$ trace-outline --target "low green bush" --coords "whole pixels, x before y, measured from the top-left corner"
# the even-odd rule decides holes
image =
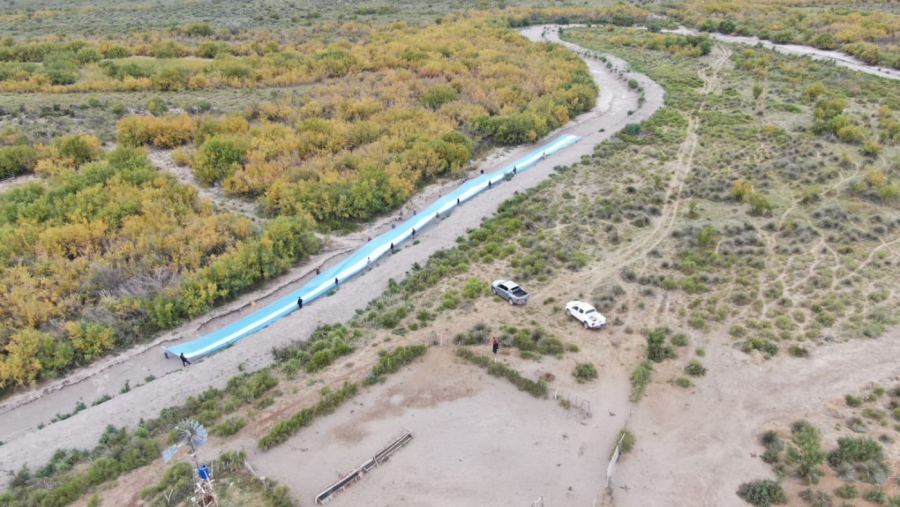
[[[245,427],[246,421],[240,417],[231,417],[216,425],[214,429],[214,433],[219,436],[225,437],[233,435]]]
[[[690,361],[684,370],[688,375],[696,377],[702,377],[707,373],[707,369],[697,360],[695,359]]]
[[[772,480],[759,480],[741,484],[737,491],[737,495],[748,503],[757,507],[768,507],[775,504],[783,504],[787,503],[787,497],[780,483]]]
[[[673,335],[670,339],[671,343],[675,346],[680,347],[684,347],[688,345],[689,339],[687,335],[683,333],[678,333]]]
[[[527,392],[533,396],[538,397],[546,397],[547,393],[547,386],[544,382],[530,380],[524,377],[517,371],[508,367],[502,363],[493,360],[487,356],[477,354],[468,349],[461,348],[456,351],[457,356],[486,369],[489,374],[500,377],[504,377],[516,386],[519,390]]]
[[[278,422],[258,441],[258,445],[261,449],[268,450],[286,441],[302,428],[308,426],[318,417],[332,413],[345,401],[355,396],[358,392],[358,386],[351,382],[346,382],[336,391],[331,391],[325,388],[319,401],[313,406],[302,409],[289,418]]]
[[[631,399],[633,402],[637,402],[643,397],[646,387],[650,382],[653,369],[653,363],[647,359],[639,363],[633,372],[630,379],[631,379],[632,388]]]
[[[579,383],[583,383],[597,378],[598,374],[595,366],[591,363],[578,363],[573,371],[573,375]]]
[[[628,454],[633,450],[636,443],[636,438],[632,432],[627,429],[622,429],[619,433],[617,437],[617,442],[619,442],[621,454]]]

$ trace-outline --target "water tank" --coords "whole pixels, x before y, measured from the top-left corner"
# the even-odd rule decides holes
[[[210,479],[210,474],[208,466],[205,464],[203,464],[198,467],[198,473],[201,480],[206,480]]]

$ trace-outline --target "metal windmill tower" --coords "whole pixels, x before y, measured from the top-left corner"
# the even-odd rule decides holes
[[[218,506],[218,499],[214,490],[214,483],[212,471],[206,464],[200,464],[197,455],[199,448],[206,443],[208,436],[207,430],[199,423],[193,420],[187,419],[177,424],[175,429],[183,436],[179,442],[163,451],[162,455],[166,463],[170,461],[181,446],[188,445],[193,466],[195,482],[195,496],[190,500],[200,507]]]

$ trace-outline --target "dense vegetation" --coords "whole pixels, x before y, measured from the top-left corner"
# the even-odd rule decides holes
[[[302,216],[272,220],[259,230],[246,217],[217,213],[209,201],[198,198],[196,188],[177,183],[173,177],[158,173],[140,150],[121,148],[102,156],[89,136],[73,136],[61,138],[40,162],[54,166],[45,183],[30,182],[0,194],[0,274],[0,348],[4,356],[0,366],[0,385],[12,382],[20,384],[56,374],[73,365],[84,364],[117,347],[141,341],[153,332],[174,326],[183,319],[204,313],[217,303],[278,274],[319,247],[308,218]]]
[[[86,133],[61,136],[46,145],[32,142],[20,131],[7,128],[0,139],[0,174],[7,176],[31,172],[45,179],[12,188],[0,195],[0,260],[5,268],[0,278],[7,289],[0,297],[0,385],[30,383],[87,363],[113,349],[143,340],[277,275],[318,248],[312,228],[339,225],[397,208],[424,182],[463,171],[477,144],[532,142],[595,104],[597,90],[581,59],[558,46],[530,43],[496,19],[474,13],[416,27],[407,24],[343,26],[340,33],[356,35],[331,44],[302,36],[296,44],[271,45],[267,38],[216,41],[223,54],[200,54],[207,62],[187,57],[220,36],[199,25],[184,28],[177,36],[192,53],[163,33],[96,46],[83,40],[5,41],[0,54],[14,66],[41,60],[35,75],[18,73],[15,83],[61,81],[59,90],[77,91],[97,73],[99,81],[121,83],[143,79],[162,90],[177,91],[202,78],[205,88],[220,86],[281,86],[298,83],[315,84],[302,95],[277,94],[240,112],[218,116],[167,113],[165,100],[150,101],[150,115],[124,117],[117,126],[119,149],[102,155],[100,140]],[[176,159],[192,165],[196,178],[205,184],[220,184],[230,196],[256,199],[269,220],[259,227],[243,216],[221,212],[194,189],[156,171],[140,149],[145,146],[168,148],[189,145]],[[153,60],[126,60],[127,54],[142,54],[154,46]]]
[[[287,96],[257,105],[242,118],[128,117],[118,124],[118,139],[122,144],[172,147],[193,140],[197,150],[184,157],[198,179],[207,184],[220,183],[229,195],[256,198],[268,215],[292,215],[307,211],[318,221],[329,224],[361,219],[398,207],[421,184],[439,176],[461,173],[473,152],[473,139],[501,144],[532,142],[594,105],[597,90],[582,61],[559,46],[531,43],[490,19],[479,18],[419,27],[396,24],[389,28],[373,27],[361,42],[336,44],[287,59],[310,82],[319,83],[301,97]],[[265,65],[246,62],[244,68],[262,70]],[[248,74],[249,82],[261,81]]]
[[[689,0],[664,4],[662,10],[669,15],[703,31],[755,36],[780,44],[801,44],[827,50],[838,50],[854,56],[867,63],[887,67],[900,68],[900,47],[895,36],[900,30],[900,13],[892,12],[888,3],[882,5],[878,2],[854,2],[843,0],[821,1],[815,0],[767,0],[741,3],[715,0]]]

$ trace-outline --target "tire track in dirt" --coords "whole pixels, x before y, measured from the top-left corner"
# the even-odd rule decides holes
[[[683,191],[686,179],[690,172],[699,142],[697,131],[700,121],[696,114],[703,111],[706,106],[706,97],[721,90],[721,82],[718,75],[728,61],[732,53],[729,49],[717,45],[711,54],[714,58],[708,75],[705,70],[698,73],[704,83],[701,92],[705,97],[690,115],[684,141],[679,148],[672,174],[666,192],[661,216],[653,227],[636,240],[615,254],[605,262],[606,266],[599,273],[599,278],[604,279],[640,259],[644,259],[647,253],[660,245],[670,234],[675,225],[681,205],[680,195]],[[663,313],[660,311],[656,313],[657,318]]]

